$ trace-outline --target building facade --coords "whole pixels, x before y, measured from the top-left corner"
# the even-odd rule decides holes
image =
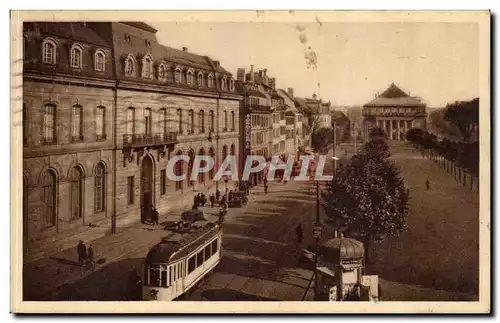
[[[371,101],[363,106],[363,123],[364,131],[367,135],[373,127],[378,127],[384,130],[390,140],[400,141],[405,139],[406,132],[412,128],[421,128],[425,129],[427,116],[426,105],[419,98],[411,96],[392,83],[382,94],[378,95]]]
[[[157,42],[155,29],[144,23],[43,23],[25,24],[25,52],[23,96],[24,163],[25,183],[25,235],[28,240],[47,237],[100,220],[111,220],[112,231],[118,219],[139,220],[142,208],[155,207],[162,214],[180,203],[189,204],[195,191],[209,191],[217,184],[211,181],[216,170],[199,177],[197,182],[189,180],[192,162],[175,164],[175,171],[179,175],[185,174],[189,177],[183,182],[171,182],[166,175],[166,165],[174,155],[183,154],[193,157],[198,154],[211,155],[216,159],[216,168],[227,154],[239,155],[239,110],[242,96],[237,93],[234,79],[219,63],[207,57],[163,46]]]

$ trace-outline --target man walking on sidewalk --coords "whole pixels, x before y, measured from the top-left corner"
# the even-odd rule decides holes
[[[78,261],[80,266],[84,266],[86,262],[87,256],[87,250],[85,245],[82,240],[80,240],[77,246]]]
[[[429,190],[430,188],[430,183],[428,178],[425,183],[426,187],[426,190]]]

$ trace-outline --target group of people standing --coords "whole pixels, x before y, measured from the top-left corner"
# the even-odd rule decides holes
[[[82,240],[80,240],[77,246],[77,248],[78,262],[80,266],[94,265],[94,251],[91,243],[88,248],[86,246]]]

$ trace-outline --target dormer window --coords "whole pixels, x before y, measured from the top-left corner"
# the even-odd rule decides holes
[[[126,58],[125,63],[125,75],[130,77],[135,76],[135,72],[136,68],[135,66],[136,62],[133,56],[131,55],[130,55]]]
[[[192,85],[194,84],[193,69],[192,71],[191,69],[187,71],[187,83],[188,85]]]
[[[72,68],[82,69],[82,47],[79,45],[73,45],[70,52],[71,57],[70,58],[70,63]]]
[[[98,49],[94,55],[94,70],[100,72],[104,72],[105,70],[105,55],[104,51]]]
[[[209,88],[213,88],[213,76],[214,75],[210,74],[208,76],[208,86]]]
[[[198,74],[198,83],[197,81],[198,86],[201,86],[199,87],[203,86],[203,74],[204,73],[200,72]]]
[[[142,63],[142,76],[143,78],[152,79],[153,77],[153,61],[150,55],[147,55],[143,58]]]
[[[56,62],[56,44],[54,40],[50,38],[48,38],[43,41],[42,47],[43,51],[43,63],[48,64],[55,64]]]
[[[181,83],[182,79],[182,72],[180,67],[177,67],[175,70],[174,75],[175,83]]]
[[[151,47],[151,42],[149,40],[145,40],[145,43],[146,47]]]
[[[226,90],[227,86],[227,83],[226,76],[223,76],[221,79],[221,88],[222,90]]]
[[[235,88],[235,86],[234,79],[230,79],[230,91],[233,92],[234,92]]]
[[[158,67],[158,79],[161,81],[166,81],[166,68],[165,64],[161,63]]]

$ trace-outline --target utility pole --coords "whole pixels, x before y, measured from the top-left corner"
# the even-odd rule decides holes
[[[314,262],[315,266],[314,270],[315,284],[315,298],[317,298],[318,290],[318,271],[317,271],[319,260],[318,252],[319,252],[320,235],[315,232],[314,232],[316,236],[315,237],[315,245]],[[319,227],[320,223],[320,209],[319,188],[319,182],[320,181],[316,180],[316,221],[314,231],[316,231],[316,228]]]
[[[336,147],[337,143],[336,138],[336,121],[335,119],[333,126],[334,124],[333,139],[333,160],[334,166],[333,172],[334,174],[336,173],[337,165],[337,158],[335,158],[336,156]]]
[[[353,124],[354,140],[354,154],[358,153],[357,152],[357,131],[355,122],[353,120]]]
[[[218,93],[216,101],[216,128],[215,132],[216,138],[216,143],[215,162],[215,166],[218,171],[219,167],[219,164],[218,166],[219,160],[219,109],[220,93]],[[219,190],[219,180],[216,180],[216,191]]]

